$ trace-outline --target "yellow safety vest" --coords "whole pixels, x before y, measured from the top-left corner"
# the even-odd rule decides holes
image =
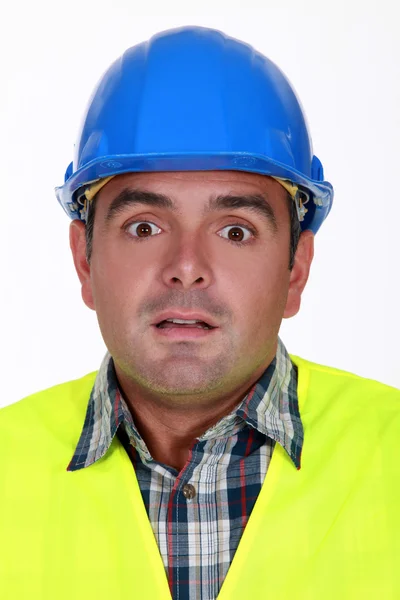
[[[217,600],[400,600],[400,391],[372,381],[292,357],[299,369],[298,395],[305,436],[301,470],[297,471],[281,445],[276,445],[265,481]],[[108,452],[92,466],[73,472],[66,470],[80,437],[95,374],[38,393],[0,410],[0,600],[171,600],[164,568],[129,457],[116,435]]]

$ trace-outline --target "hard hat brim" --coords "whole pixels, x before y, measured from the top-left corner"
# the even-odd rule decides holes
[[[189,153],[181,154],[175,153],[161,154],[110,155],[93,160],[75,171],[62,186],[57,187],[55,191],[58,201],[70,218],[82,220],[82,207],[77,200],[77,191],[94,181],[108,177],[133,172],[198,171],[232,170],[256,173],[288,180],[302,187],[309,192],[311,202],[307,205],[311,210],[302,224],[302,229],[309,229],[316,233],[331,209],[333,198],[333,187],[329,182],[313,180],[296,170],[264,156],[237,152],[225,153]]]

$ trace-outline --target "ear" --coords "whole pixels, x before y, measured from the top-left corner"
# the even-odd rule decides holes
[[[87,306],[93,310],[95,310],[95,305],[94,305],[91,281],[90,272],[90,266],[86,258],[86,237],[85,232],[86,228],[84,223],[79,220],[73,220],[70,225],[70,246],[73,256],[74,264],[82,287],[81,292],[83,300]]]
[[[314,235],[312,231],[307,230],[301,233],[295,256],[294,265],[290,275],[288,295],[285,310],[283,316],[285,318],[289,318],[297,314],[300,308],[301,300],[301,296],[307,282],[309,275],[310,269],[314,254]]]

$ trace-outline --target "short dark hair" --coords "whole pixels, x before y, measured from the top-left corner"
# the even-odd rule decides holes
[[[301,232],[301,228],[296,209],[295,203],[289,193],[287,191],[287,199],[290,217],[291,228],[290,243],[290,249],[289,270],[293,270],[295,256]],[[90,263],[92,251],[93,237],[94,221],[96,209],[96,195],[89,205],[88,210],[86,224],[86,254],[87,262]]]

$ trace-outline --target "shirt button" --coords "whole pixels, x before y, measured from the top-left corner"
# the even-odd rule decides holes
[[[196,491],[193,485],[189,484],[185,484],[183,487],[182,491],[184,496],[187,500],[191,500],[195,497],[196,493]]]

